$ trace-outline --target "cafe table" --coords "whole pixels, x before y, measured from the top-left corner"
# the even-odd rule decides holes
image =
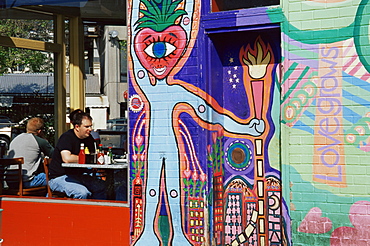
[[[104,165],[96,164],[92,164],[86,163],[88,164],[70,163],[62,163],[62,167],[71,168],[77,168],[96,169],[104,169],[106,172],[107,191],[107,195],[109,200],[115,200],[114,191],[114,170],[122,170],[127,168],[128,166],[127,161],[123,162],[119,162],[111,164],[102,164]]]
[[[128,165],[127,162],[126,163],[122,163],[106,164],[101,165],[99,164],[88,164],[70,163],[62,163],[62,167],[82,168],[89,168],[106,169],[122,169],[127,168]]]

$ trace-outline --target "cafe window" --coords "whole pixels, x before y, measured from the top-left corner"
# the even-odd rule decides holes
[[[279,0],[212,0],[212,12],[217,12],[224,11],[241,9],[246,8],[262,7],[264,6],[277,5],[281,4]]]
[[[75,11],[77,7],[71,6],[61,8],[55,7],[36,6],[29,11],[22,8],[11,9],[7,6],[0,7],[2,17],[0,25],[7,28],[2,28],[2,37],[0,48],[3,52],[2,67],[7,69],[1,72],[0,87],[1,96],[0,101],[0,115],[6,123],[7,137],[0,138],[0,152],[7,156],[10,142],[18,135],[24,132],[26,123],[30,117],[37,116],[44,119],[46,125],[42,130],[51,145],[55,147],[56,143],[55,138],[56,133],[54,126],[56,115],[54,111],[55,69],[56,54],[61,53],[54,36],[55,28],[66,27],[66,62],[70,60],[69,54],[72,34],[76,37],[84,37],[83,49],[78,50],[78,55],[85,60],[85,97],[91,99],[102,99],[97,103],[93,100],[87,100],[86,106],[93,101],[93,105],[84,111],[103,109],[106,95],[102,95],[100,88],[102,80],[99,76],[105,76],[104,71],[95,74],[96,65],[95,61],[100,61],[106,57],[95,56],[98,45],[111,47],[108,38],[102,38],[103,32],[97,32],[96,22],[104,24],[102,20],[110,19],[107,24],[118,25],[124,25],[125,16],[121,16],[125,6],[125,1],[113,1],[109,0],[102,3],[95,1],[91,1],[85,6],[81,7],[81,11],[87,16],[81,16],[82,24],[86,29],[85,36],[79,31],[78,35],[74,32],[70,32],[71,24],[71,18],[66,18],[54,26],[53,14],[45,14],[43,12],[56,10],[58,14],[62,9],[66,13],[81,13]],[[112,163],[105,165],[96,165],[96,157],[91,161],[87,161],[80,167],[78,163],[64,168],[79,170],[85,175],[105,181],[107,197],[106,201],[117,204],[117,201],[126,206],[128,197],[128,166],[126,157],[127,143],[127,122],[113,122],[112,127],[101,132],[96,141],[101,141],[104,151],[109,152],[109,146],[112,150]],[[66,106],[70,101],[70,68],[67,62],[66,75]],[[5,196],[10,195],[10,186],[4,176],[0,183],[1,195]],[[27,197],[45,199],[46,189],[40,189],[40,193],[30,195]],[[121,80],[127,81],[126,64],[122,64],[121,75]],[[112,7],[111,15],[100,11],[101,7]],[[68,198],[68,202],[86,202],[86,199],[72,199]],[[48,198],[59,199],[65,199],[65,195],[59,196],[52,195]],[[122,49],[121,54],[123,60],[126,56],[126,50]],[[37,171],[43,172],[41,163]],[[101,118],[105,122],[106,120],[105,113]],[[82,11],[85,7],[92,12]],[[88,157],[94,156],[89,150]],[[15,32],[21,27],[23,32]],[[59,111],[58,117],[64,117]],[[20,58],[14,60],[15,55]],[[33,10],[38,7],[40,11]],[[22,42],[10,42],[15,41],[22,40]],[[76,19],[72,19],[76,25]],[[17,177],[19,181],[23,177]],[[4,19],[8,16],[13,18]],[[27,16],[27,20],[22,19]]]

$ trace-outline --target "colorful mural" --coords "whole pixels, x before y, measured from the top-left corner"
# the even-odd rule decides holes
[[[369,68],[369,22],[370,6],[368,1],[353,0],[325,1],[310,1],[288,0],[289,12],[284,13],[282,25],[283,69],[282,86],[282,132],[283,139],[282,146],[288,153],[284,155],[283,162],[283,179],[289,180],[290,188],[285,194],[291,194],[289,204],[292,223],[292,239],[295,245],[366,245],[370,243],[367,233],[368,224],[366,220],[369,215],[368,205],[369,201],[368,192],[369,180],[366,176],[368,167],[369,122],[369,85],[370,79]],[[270,15],[272,21],[277,20],[275,15]]]
[[[131,157],[134,169],[132,173],[135,192],[132,202],[133,233],[131,240],[136,245],[146,245],[157,241],[161,244],[170,245],[174,242],[183,242],[184,245],[189,244],[189,239],[184,232],[184,226],[182,222],[184,198],[181,193],[180,175],[183,164],[180,162],[173,127],[172,110],[177,103],[176,96],[186,92],[181,86],[171,85],[173,76],[187,59],[194,43],[197,32],[199,9],[200,5],[198,1],[191,1],[187,3],[181,0],[176,1],[164,0],[150,1],[131,1],[129,6],[131,23],[129,31],[131,39],[129,43],[131,50],[130,60],[132,85],[135,92],[131,93],[130,104],[131,111],[140,114],[135,120],[135,125],[132,131],[133,149]],[[135,102],[131,107],[131,101]],[[197,210],[199,205],[195,204]]]
[[[277,83],[277,68],[280,60],[279,31],[274,31],[275,35],[243,33],[243,39],[225,46],[220,45],[226,37],[210,37],[209,41],[214,49],[209,55],[216,56],[223,54],[209,64],[202,64],[197,60],[200,55],[199,43],[200,1],[143,0],[129,2],[130,20],[129,34],[130,94],[130,152],[132,197],[131,202],[131,245],[143,245],[151,243],[165,245],[289,245],[287,228],[290,222],[282,195],[278,156],[272,168],[269,152],[272,143],[278,144],[279,113],[273,113],[279,110],[279,90],[274,89]],[[217,77],[205,80],[200,69],[204,65]]]
[[[261,32],[257,35],[249,32],[235,34],[242,40],[256,40],[252,43],[240,46],[238,42],[226,44],[224,38],[234,40],[235,36],[231,34],[211,37],[217,49],[222,49],[224,54],[222,58],[224,87],[223,98],[233,98],[234,103],[242,98],[248,102],[246,108],[239,105],[234,110],[235,114],[264,120],[267,124],[261,136],[245,136],[228,132],[215,131],[212,135],[211,144],[208,149],[211,171],[213,179],[213,224],[213,245],[287,245],[287,239],[284,230],[286,226],[284,222],[281,189],[280,173],[275,169],[271,168],[269,154],[271,142],[276,130],[271,112],[273,108],[275,77],[275,71],[276,47],[272,48],[266,41],[279,44],[278,37]],[[224,107],[231,107],[229,100],[224,100]],[[246,93],[242,96],[237,94],[241,88]],[[239,53],[233,52],[237,47],[240,47]],[[264,35],[263,41],[259,35]]]
[[[156,242],[167,245],[238,245],[368,245],[367,224],[369,209],[367,167],[370,149],[369,24],[370,8],[367,0],[304,1],[298,0],[286,0],[282,6],[289,6],[289,12],[279,7],[237,10],[233,22],[239,29],[225,31],[209,32],[202,29],[223,27],[216,17],[232,18],[225,12],[216,13],[212,25],[209,15],[206,25],[202,25],[200,1],[143,0],[129,2],[130,91],[131,183],[132,190],[131,211],[132,215],[131,236],[132,246]],[[254,25],[242,20],[249,12],[260,13],[253,23],[278,23],[282,29],[254,28],[248,31],[238,27]]]

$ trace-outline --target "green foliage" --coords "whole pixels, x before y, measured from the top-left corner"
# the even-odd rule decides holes
[[[183,190],[184,190],[186,194],[184,195],[187,197],[194,197],[198,196],[198,197],[202,196],[202,195],[204,191],[203,189],[206,183],[204,180],[203,182],[200,180],[194,180],[191,178],[189,179],[183,178],[184,187]]]
[[[135,25],[137,25],[136,30],[143,28],[150,28],[158,32],[160,32],[164,30],[168,27],[175,24],[176,20],[180,17],[188,13],[184,10],[180,9],[176,9],[180,4],[184,0],[174,0],[176,1],[168,0],[140,0],[147,9],[148,10],[140,9],[140,12],[143,16],[136,21]]]
[[[211,168],[216,172],[218,172],[222,170],[224,152],[223,149],[223,140],[222,136],[219,136],[216,138],[216,142],[212,144],[211,149],[212,151],[208,153],[207,159],[208,161],[207,166]]]
[[[11,48],[7,47],[0,47],[0,74],[7,73],[12,73],[15,71],[22,71],[26,68],[29,68],[28,72],[35,73],[39,73],[52,72],[52,66],[46,66],[46,62],[48,61],[48,57],[45,53],[38,51],[22,49]]]
[[[0,36],[7,36],[21,38],[26,38],[36,40],[44,41],[48,41],[50,37],[49,33],[53,31],[53,22],[48,20],[24,20],[4,19],[0,19]]]
[[[0,46],[0,73],[12,73],[15,71],[22,71],[24,72],[27,67],[27,72],[36,73],[53,72],[52,60],[48,53],[32,50],[6,47]],[[20,20],[2,19],[0,22],[0,35],[4,36],[29,39],[43,41],[49,41],[50,37],[50,34],[53,30],[53,25],[52,21],[40,20]]]
[[[123,53],[127,53],[127,40],[119,40],[118,43],[119,41],[119,46],[120,50],[126,51]]]
[[[143,181],[145,173],[144,172],[145,170],[143,168],[138,171],[135,168],[134,170],[135,162],[131,161],[131,166],[134,171],[131,174],[131,181],[135,179],[138,175]]]

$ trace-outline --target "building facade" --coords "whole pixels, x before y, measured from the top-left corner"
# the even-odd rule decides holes
[[[370,54],[369,34],[370,6],[367,0],[302,1],[298,0],[264,1],[181,0],[177,1],[157,0],[128,0],[128,48],[130,151],[131,218],[130,245],[146,245],[151,243],[169,245],[364,245],[370,244],[368,224],[370,202],[367,178],[369,161],[370,112],[369,108]]]

